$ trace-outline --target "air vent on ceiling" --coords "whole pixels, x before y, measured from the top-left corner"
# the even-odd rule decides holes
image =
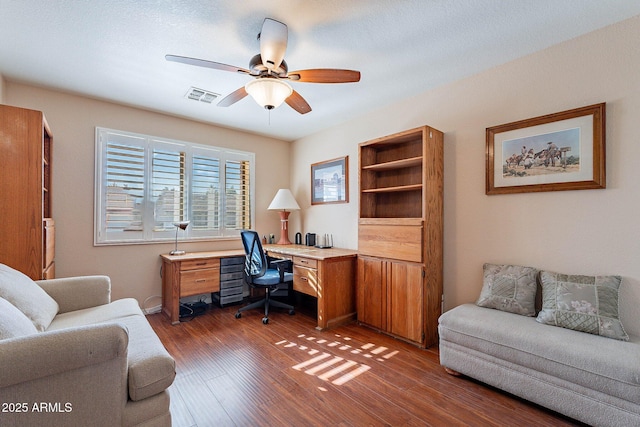
[[[210,104],[217,98],[221,95],[212,92],[201,89],[196,88],[192,86],[185,95],[185,98]]]

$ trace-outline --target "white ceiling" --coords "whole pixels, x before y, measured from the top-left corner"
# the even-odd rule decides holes
[[[294,140],[380,107],[479,72],[624,19],[640,14],[640,0],[252,0],[0,0],[0,74],[8,80],[42,86],[288,140]],[[248,97],[226,108],[185,99],[184,95],[191,86],[221,94],[221,98],[248,82],[248,76],[164,61],[165,54],[195,57],[247,68],[249,59],[260,51],[257,36],[265,16],[287,23],[289,30],[289,43],[285,58],[291,70],[314,68],[340,68],[360,70],[362,75],[360,83],[340,84],[291,83],[314,110],[301,116],[285,104],[269,113]]]

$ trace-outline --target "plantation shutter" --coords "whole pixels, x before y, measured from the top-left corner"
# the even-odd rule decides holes
[[[191,188],[191,220],[192,228],[195,232],[202,231],[217,231],[221,229],[220,214],[220,160],[219,155],[205,153],[203,154],[194,154],[193,158]]]
[[[185,152],[176,150],[155,148],[152,152],[151,193],[151,199],[154,204],[154,232],[169,231],[175,231],[173,223],[185,220],[186,190],[185,174],[186,162]]]
[[[255,154],[204,145],[200,145],[96,127],[95,233],[94,245],[123,244],[172,241],[177,235],[180,239],[193,241],[238,236],[238,231],[253,226],[253,197],[252,178],[255,173]],[[174,223],[190,220],[189,228],[178,233]]]
[[[247,159],[227,159],[225,163],[225,199],[226,203],[225,216],[225,230],[234,231],[251,228],[251,200],[250,161]]]
[[[137,237],[143,232],[143,211],[145,192],[145,159],[144,140],[126,135],[108,133],[102,136],[106,139],[104,146],[105,150],[104,157],[105,161],[104,172],[105,177],[103,181],[104,209],[101,232],[107,235],[117,235],[126,239],[127,234]]]

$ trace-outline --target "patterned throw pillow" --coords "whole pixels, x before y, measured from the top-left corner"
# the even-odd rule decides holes
[[[535,316],[535,300],[537,285],[536,279],[538,272],[536,268],[511,265],[497,265],[488,263],[484,265],[483,287],[479,298],[476,303],[478,306],[485,307],[527,316]]]
[[[542,293],[542,309],[538,315],[536,320],[541,323],[626,341],[629,339],[619,319],[618,306],[619,288],[622,280],[620,276],[592,276],[570,275],[541,271]]]

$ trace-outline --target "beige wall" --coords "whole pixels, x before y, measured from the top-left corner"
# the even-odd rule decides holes
[[[173,250],[173,244],[156,244],[93,247],[93,227],[95,126],[104,127],[203,144],[207,144],[254,152],[256,156],[256,229],[261,232],[279,232],[278,214],[266,210],[278,188],[289,186],[290,143],[105,102],[24,85],[9,81],[5,88],[5,103],[43,111],[54,135],[53,166],[53,215],[56,222],[56,277],[62,277],[86,274],[106,274],[112,278],[112,298],[133,297],[142,305],[148,297],[161,294],[160,262],[159,255]],[[218,242],[204,242],[181,244],[181,248],[191,251],[242,248],[239,238]],[[144,305],[148,308],[160,305],[160,298],[153,298]]]
[[[639,181],[640,136],[640,51],[637,47],[637,36],[640,31],[640,16],[445,86],[347,122],[339,127],[296,141],[292,153],[292,189],[305,209],[300,217],[292,216],[291,229],[318,232],[333,232],[341,246],[356,248],[358,208],[357,188],[357,143],[426,124],[445,132],[444,261],[445,309],[477,299],[481,286],[483,262],[522,264],[573,274],[618,274],[624,277],[622,310],[626,318],[636,317],[626,328],[640,334],[639,304],[623,304],[631,300],[640,301],[640,228],[637,224],[640,207]],[[607,102],[607,189],[485,196],[485,129],[492,126],[602,102]],[[310,163],[349,154],[350,162],[350,204],[309,207]]]

